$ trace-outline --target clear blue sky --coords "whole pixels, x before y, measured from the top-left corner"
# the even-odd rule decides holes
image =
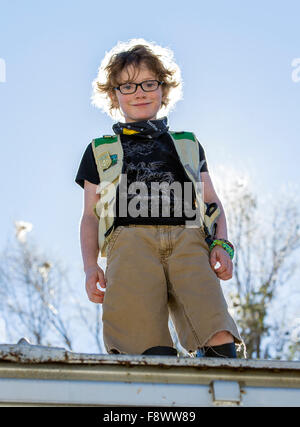
[[[136,1],[54,0],[50,1],[28,0],[0,1],[0,56],[6,64],[6,82],[0,82],[1,195],[1,221],[0,248],[14,232],[13,220],[22,220],[34,223],[33,235],[43,248],[66,260],[75,277],[81,269],[79,230],[83,192],[73,181],[83,152],[92,138],[111,133],[112,120],[90,104],[91,85],[103,55],[120,40],[141,37],[171,48],[182,71],[184,83],[184,98],[169,116],[170,129],[194,131],[205,149],[209,170],[216,175],[219,164],[233,166],[239,170],[246,170],[251,175],[256,193],[274,191],[283,183],[299,183],[300,83],[292,80],[292,60],[300,57],[300,1],[256,1],[220,0],[216,1],[188,0],[184,2],[171,0],[144,2]]]

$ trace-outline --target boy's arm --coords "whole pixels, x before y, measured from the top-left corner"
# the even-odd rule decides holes
[[[212,181],[210,177],[209,172],[201,172],[201,180],[204,184],[204,202],[209,203],[213,203],[213,202],[217,203],[218,207],[219,207],[221,212],[219,217],[217,220],[217,226],[215,238],[218,239],[228,239],[227,234],[227,226],[225,214],[222,204],[215,191]]]
[[[95,303],[103,303],[104,292],[97,288],[97,282],[103,288],[107,287],[103,271],[98,264],[99,247],[98,244],[98,227],[99,221],[94,212],[94,207],[100,197],[96,192],[97,185],[93,184],[86,180],[84,182],[84,207],[80,227],[80,235],[81,247],[84,269],[86,276],[86,290],[89,300]]]
[[[215,191],[210,177],[208,172],[201,172],[201,179],[204,184],[204,202],[210,203],[215,202],[219,207],[221,212],[219,217],[217,220],[217,226],[216,233],[214,237],[217,239],[227,239],[227,226],[226,222],[225,213],[222,204]],[[232,261],[226,251],[221,247],[217,245],[212,249],[210,253],[209,260],[211,267],[216,274],[219,279],[224,280],[228,280],[232,278],[233,266]],[[217,267],[217,263],[219,263],[219,267]]]
[[[84,269],[85,273],[88,268],[97,264],[98,254],[99,256],[98,237],[98,220],[93,210],[95,205],[98,201],[100,197],[96,192],[97,185],[93,184],[86,180],[84,182],[84,203],[83,214],[81,220],[80,233],[81,247]]]

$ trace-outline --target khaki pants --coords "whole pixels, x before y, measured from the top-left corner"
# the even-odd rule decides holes
[[[173,346],[168,326],[169,313],[181,344],[188,352],[194,352],[205,345],[215,333],[226,330],[232,334],[236,343],[242,343],[237,327],[228,311],[219,280],[209,263],[209,253],[208,246],[204,239],[204,231],[200,228],[188,228],[183,225],[174,226],[144,225],[118,226],[114,231],[107,250],[107,265],[105,273],[107,284],[103,305],[103,337],[107,353],[141,354],[147,349],[154,346]]]

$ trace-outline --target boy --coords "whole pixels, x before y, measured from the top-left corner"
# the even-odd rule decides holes
[[[227,239],[226,219],[222,205],[215,192],[207,169],[204,150],[192,132],[168,132],[167,117],[157,118],[158,114],[168,110],[181,96],[180,68],[172,61],[172,52],[142,39],[134,39],[111,50],[102,61],[97,78],[93,83],[94,91],[93,102],[114,118],[122,118],[113,127],[115,136],[97,138],[86,148],[75,181],[84,188],[84,208],[80,229],[83,262],[86,275],[86,290],[90,301],[103,304],[103,337],[107,353],[177,355],[168,328],[168,319],[170,315],[182,346],[191,354],[209,357],[236,357],[235,344],[242,343],[236,324],[228,312],[219,279],[227,280],[232,277],[233,246]],[[221,211],[218,221],[213,245],[208,247],[203,225],[198,214],[204,203],[217,203]],[[99,251],[108,258],[105,274],[97,262]],[[204,188],[204,200],[199,199],[198,186],[200,179]],[[102,287],[105,291],[97,288],[97,283]]]

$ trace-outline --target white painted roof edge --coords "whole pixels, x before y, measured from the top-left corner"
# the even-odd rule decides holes
[[[300,371],[300,362],[296,361],[261,360],[243,359],[202,358],[184,357],[154,356],[130,355],[116,355],[100,354],[78,353],[72,352],[60,347],[52,347],[36,345],[31,345],[27,340],[23,338],[16,344],[0,344],[0,361],[6,361],[18,363],[35,364],[52,363],[75,364],[119,365],[121,364],[134,366],[135,365],[142,365],[155,366],[162,365],[166,366],[197,367],[229,368],[275,370],[289,370]]]

